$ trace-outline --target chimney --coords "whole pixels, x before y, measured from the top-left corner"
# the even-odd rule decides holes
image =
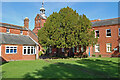
[[[27,16],[24,20],[24,27],[29,28],[29,20]]]

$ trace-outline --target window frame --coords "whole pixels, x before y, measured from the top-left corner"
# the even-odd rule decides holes
[[[36,54],[36,50],[35,46],[28,46],[23,46],[23,52],[22,50],[24,56],[25,55],[35,55]],[[29,48],[30,50],[30,54],[28,54],[28,47],[31,47]],[[33,53],[31,53],[31,51],[32,47],[33,47]],[[24,48],[26,50],[26,54],[24,54]]]
[[[95,38],[98,38],[101,36],[99,34],[99,37],[97,37],[96,32],[96,31],[100,31],[99,30],[95,30]]]
[[[52,53],[52,49],[53,48],[49,47],[49,53]]]
[[[112,35],[111,36],[107,36],[107,30],[110,30],[111,33],[111,29],[106,29],[106,37],[111,37]]]
[[[20,35],[23,35],[23,31],[21,29],[20,31]],[[22,32],[22,33],[21,34],[21,32]]]
[[[9,28],[6,28],[6,33],[10,33],[10,30]],[[9,32],[7,32],[8,30]]]
[[[65,52],[64,49],[65,48],[62,48],[62,52]]]
[[[17,46],[5,46],[5,50],[5,54],[13,54],[17,54],[17,49],[18,47]],[[6,52],[7,50],[8,49],[9,49],[9,53]],[[13,50],[13,52],[13,53],[10,52],[11,49]],[[16,53],[14,51],[16,49]],[[10,47],[8,48],[6,47]],[[13,47],[12,49],[11,47]],[[16,47],[16,48],[15,48],[15,47]]]
[[[120,28],[118,28],[118,36],[120,36],[119,32],[120,34]]]
[[[106,43],[106,51],[107,53],[111,53],[112,51],[112,44],[110,43]],[[110,44],[110,45],[109,48],[110,46],[110,51],[108,51],[108,44]]]
[[[98,44],[97,43],[94,47],[96,53],[99,53],[100,51],[100,45]],[[98,49],[98,50],[95,49],[99,48]],[[99,46],[99,47],[98,48],[98,46]]]
[[[85,47],[81,46],[81,52],[84,52],[84,48]]]

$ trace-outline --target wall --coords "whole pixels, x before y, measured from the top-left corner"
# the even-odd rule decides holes
[[[10,46],[17,46],[18,47],[17,50],[17,54],[6,54],[5,51],[5,46],[9,46],[4,44],[2,44],[1,47],[1,54],[3,59],[7,61],[14,60],[35,60],[36,59],[35,54],[33,55],[23,55],[23,46],[21,45],[8,45]]]
[[[9,28],[10,29],[10,33],[13,34],[20,34],[20,30],[18,29]],[[8,29],[5,27],[0,27],[0,32],[5,33],[6,33],[6,29]],[[29,32],[25,30],[21,30],[23,31],[23,35],[27,35],[27,32]]]
[[[118,47],[118,25],[110,25],[108,26],[102,26],[98,27],[94,27],[93,26],[94,30],[99,30],[99,34],[98,43],[100,46],[100,52],[96,53],[95,51],[96,56],[97,55],[101,54],[103,58],[104,57],[111,57],[112,54],[117,55],[118,55],[118,51],[114,51],[113,49],[116,48],[120,49]],[[106,43],[111,43],[112,45],[112,52],[108,53],[107,51],[106,53]],[[106,37],[106,29],[111,29],[111,37]]]

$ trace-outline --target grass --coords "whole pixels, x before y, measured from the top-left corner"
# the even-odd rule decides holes
[[[43,60],[27,61],[15,61],[7,63],[6,63],[1,66],[0,67],[2,67],[2,77],[5,78],[117,78],[119,77],[118,68],[118,58],[88,58],[84,59],[76,58],[71,58],[69,59],[52,59],[54,60],[48,59]]]

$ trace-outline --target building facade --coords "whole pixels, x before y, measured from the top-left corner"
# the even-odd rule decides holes
[[[20,26],[11,24],[4,23],[0,23],[0,55],[2,59],[6,61],[21,60],[34,60],[39,58],[39,56],[38,54],[41,49],[42,51],[42,48],[38,42],[38,35],[37,37],[38,30],[40,30],[43,26],[44,28],[44,23],[45,23],[47,18],[45,15],[45,9],[43,6],[43,2],[42,4],[42,8],[40,8],[41,13],[36,15],[35,20],[35,26],[32,32],[29,28],[29,19],[27,18],[24,19],[24,26]],[[57,53],[61,54],[59,55],[64,55],[72,57],[72,56],[80,54],[88,54],[89,57],[93,56],[93,54],[97,56],[96,57],[100,55],[103,57],[116,57],[120,56],[120,24],[119,20],[120,18],[112,18],[114,19],[99,20],[101,19],[95,20],[91,20],[92,26],[92,30],[95,30],[95,38],[98,38],[98,41],[96,45],[90,46],[78,46],[71,48],[70,47],[67,51],[68,54],[65,54],[65,52],[64,48],[56,49],[58,48],[49,48],[48,50],[48,54],[52,56],[54,55],[58,55]]]
[[[38,59],[38,54],[40,47],[40,45],[39,45],[37,36],[30,30],[29,29],[29,20],[30,19],[26,18],[24,20],[24,26],[13,25],[11,24],[4,23],[0,23],[0,55],[2,59],[2,60],[7,61],[22,60],[33,60]]]
[[[91,20],[92,26],[91,26],[93,31],[94,29],[95,31],[95,38],[98,38],[97,44],[96,45],[84,47],[85,46],[77,46],[73,48],[70,48],[68,51],[67,57],[68,56],[73,56],[79,54],[88,54],[89,57],[92,57],[94,54],[97,58],[98,56],[107,57],[119,57],[120,55],[120,25],[119,18],[120,20],[119,16],[118,18],[115,18],[103,20],[97,19],[99,20]],[[56,55],[58,55],[55,53],[58,53],[58,50],[61,55],[65,53],[64,48],[60,48],[59,50],[55,48],[51,48],[53,49],[48,49],[48,52],[51,56]]]
[[[119,41],[120,33],[120,24],[119,20],[120,18],[114,18],[112,19],[101,20],[95,21],[91,21],[93,25],[92,26],[92,27],[95,31],[95,38],[98,38],[98,43],[94,46],[93,47],[93,53],[91,54],[102,55],[103,57],[107,57],[120,56],[120,39]]]
[[[97,56],[102,55],[100,56],[107,57],[120,56],[120,38],[119,40],[120,34],[120,24],[119,20],[120,18],[114,18],[110,19],[102,20],[99,19],[95,20],[91,20],[92,26],[91,26],[93,31],[94,29],[95,31],[95,38],[98,38],[98,43],[96,45],[92,46],[88,46],[87,48],[82,46],[76,46],[75,48],[71,48],[68,53],[68,55],[72,55],[80,53],[88,54],[88,56],[92,56],[94,54]],[[33,30],[34,33],[37,34],[39,29],[42,29],[40,28],[44,27],[44,23],[46,22],[47,17],[45,15],[45,8],[43,8],[43,4],[42,3],[42,8],[40,9],[41,13],[42,14],[37,14],[37,16],[35,18],[35,28]],[[53,54],[57,53],[57,49],[55,48],[51,48],[53,49],[48,49],[48,53],[50,53],[50,55],[55,55]],[[59,51],[62,55],[64,53],[64,49],[60,48],[62,49],[59,49]]]
[[[33,31],[37,36],[38,30],[40,30],[43,26],[44,28],[44,23],[46,22],[47,16],[45,16],[45,8],[43,6],[44,3],[42,3],[42,8],[40,8],[40,12],[42,13],[36,15],[35,20],[35,26],[33,30]]]

